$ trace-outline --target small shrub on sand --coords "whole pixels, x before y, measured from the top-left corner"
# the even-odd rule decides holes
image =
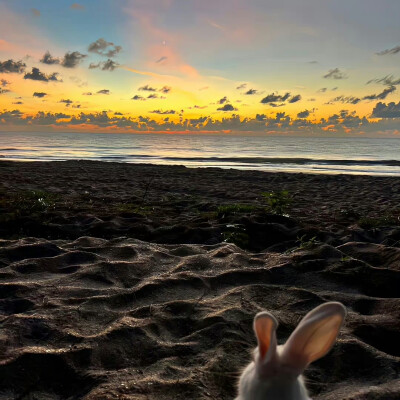
[[[222,233],[223,239],[224,237],[224,242],[231,243],[233,243],[239,247],[243,248],[244,249],[248,248],[250,240],[249,235],[248,235],[243,227],[239,225],[228,225],[227,230]]]
[[[140,206],[136,204],[132,203],[121,203],[116,206],[116,210],[120,213],[125,214],[138,214],[144,216],[151,214],[153,210],[153,208],[149,206]]]
[[[284,190],[277,192],[263,192],[262,195],[267,205],[267,211],[274,214],[283,215],[287,213],[292,203],[292,198],[288,191]]]

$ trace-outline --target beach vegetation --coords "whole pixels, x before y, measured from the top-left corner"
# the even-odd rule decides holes
[[[301,235],[303,236],[298,236],[297,239],[298,246],[296,250],[309,250],[313,248],[318,245],[319,241],[318,241],[316,236],[310,237],[312,238],[307,238],[307,235]]]
[[[400,217],[392,215],[387,214],[379,217],[363,217],[358,220],[358,224],[361,228],[366,229],[372,229],[387,226],[400,225]]]
[[[223,205],[218,207],[217,210],[217,217],[220,218],[224,218],[228,216],[238,214],[242,214],[254,212],[257,208],[255,205],[245,204],[231,204],[227,205]]]
[[[138,214],[144,216],[146,216],[150,214],[154,211],[153,207],[150,206],[140,205],[133,203],[120,203],[116,205],[116,209],[118,213],[125,214]]]
[[[32,191],[27,191],[8,194],[1,199],[0,198],[1,220],[3,221],[7,221],[15,219],[22,216],[27,216],[39,213],[45,213],[55,209],[56,205],[60,200],[58,195],[53,193],[37,190]]]
[[[267,211],[273,214],[282,215],[286,215],[289,210],[292,203],[292,197],[286,189],[281,191],[273,192],[262,192],[262,196],[267,206]]]
[[[249,235],[248,234],[243,226],[238,224],[231,224],[227,225],[227,230],[222,233],[222,234],[224,240],[223,241],[228,243],[232,243],[244,249],[248,248],[250,241]]]

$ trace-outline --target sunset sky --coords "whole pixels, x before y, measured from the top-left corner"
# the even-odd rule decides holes
[[[78,2],[63,0],[0,0],[0,131],[181,132],[203,132],[277,134],[301,134],[390,136],[400,134],[400,0],[394,0],[211,0],[82,0]]]

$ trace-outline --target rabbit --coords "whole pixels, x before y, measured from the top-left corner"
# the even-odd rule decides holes
[[[328,302],[317,307],[304,317],[284,345],[277,346],[276,331],[278,323],[274,316],[267,312],[260,312],[255,316],[253,326],[258,342],[258,346],[254,351],[254,359],[242,372],[239,382],[238,395],[235,400],[311,400],[307,391],[301,374],[309,364],[327,354],[335,342],[346,315],[346,308],[339,302]]]

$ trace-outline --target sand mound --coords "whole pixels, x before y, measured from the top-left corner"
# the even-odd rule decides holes
[[[280,342],[284,341],[305,313],[322,302],[331,300],[342,301],[349,308],[346,324],[332,352],[306,370],[308,386],[314,398],[321,400],[400,399],[398,334],[400,318],[398,249],[367,243],[353,242],[336,247],[324,243],[284,254],[270,252],[250,253],[231,244],[199,245],[159,245],[128,238],[105,239],[82,237],[76,240],[48,240],[31,238],[0,241],[0,317],[0,399],[233,399],[236,392],[235,385],[241,368],[248,364],[255,341],[252,332],[252,317],[260,310],[272,311],[280,322],[278,337]]]

